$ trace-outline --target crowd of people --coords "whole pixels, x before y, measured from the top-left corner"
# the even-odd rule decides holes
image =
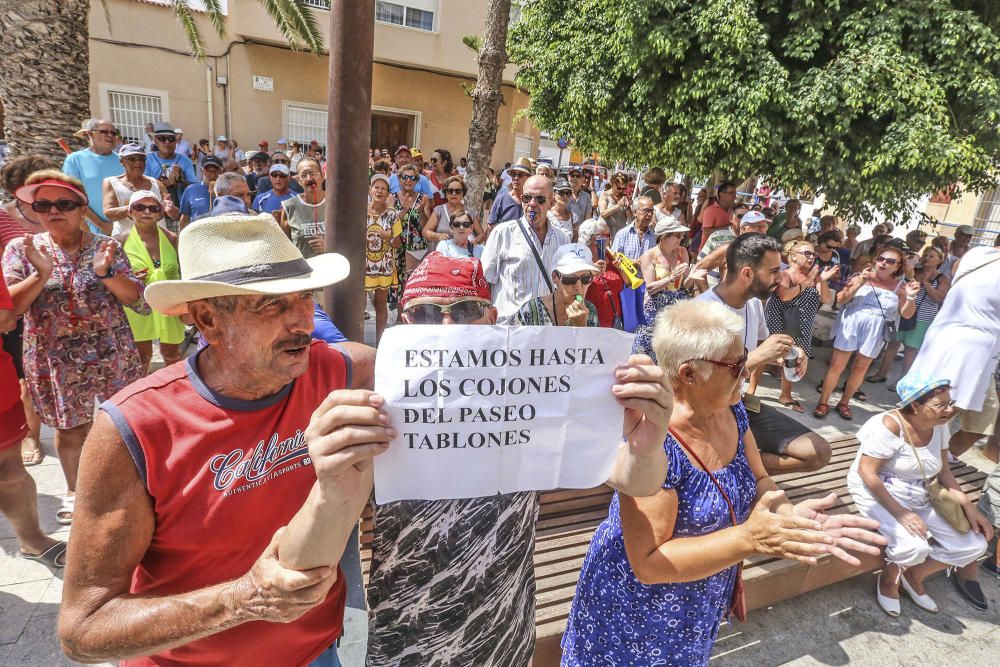
[[[616,493],[584,561],[563,642],[563,664],[706,664],[722,620],[743,617],[741,563],[755,552],[812,563],[826,555],[857,565],[859,555],[886,555],[875,598],[889,616],[901,615],[900,588],[922,609],[937,611],[923,581],[948,566],[957,592],[979,610],[988,608],[976,568],[1000,515],[1000,469],[990,477],[978,507],[963,493],[947,462],[986,437],[985,455],[998,459],[996,371],[1000,353],[1000,248],[971,247],[971,227],[933,238],[916,229],[897,239],[885,222],[868,238],[831,215],[804,220],[799,200],[779,198],[764,184],[749,196],[727,181],[692,191],[657,166],[640,172],[585,165],[556,169],[523,157],[490,176],[482,202],[466,202],[465,158],[403,146],[370,151],[364,285],[373,302],[376,346],[386,327],[415,324],[610,327],[634,333],[631,361],[617,370],[612,392],[624,408],[620,455],[607,483]],[[225,137],[192,145],[169,122],[150,123],[146,142],[123,142],[110,120],[88,119],[78,135],[88,143],[59,165],[41,156],[16,156],[0,168],[0,187],[11,197],[0,209],[0,329],[6,331],[0,369],[0,509],[16,530],[22,556],[66,571],[59,632],[66,653],[79,661],[126,660],[126,664],[202,664],[213,662],[338,665],[337,646],[358,547],[358,518],[372,496],[372,461],[396,437],[382,398],[371,391],[375,349],[346,340],[316,301],[317,291],[360,269],[326,247],[325,161],[318,143],[305,147],[282,140],[246,154]],[[534,545],[539,493],[526,492],[481,498],[373,504],[372,561],[367,583],[368,665],[438,664],[527,665],[534,650]],[[820,312],[833,313],[832,356],[811,414],[824,419],[832,409],[846,421],[869,384],[897,377],[898,408],[867,420],[847,483],[860,514],[826,514],[836,496],[792,504],[770,476],[819,470],[832,458],[827,441],[797,421]],[[24,468],[41,462],[40,424],[51,427],[67,487],[55,519],[74,528],[68,545],[41,532],[34,481]],[[778,406],[763,403],[754,394],[764,372],[780,377]],[[165,367],[149,373],[156,346]],[[986,560],[985,570],[1000,577],[1000,561]]]

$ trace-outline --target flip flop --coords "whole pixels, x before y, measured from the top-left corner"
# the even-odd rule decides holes
[[[794,411],[798,413],[804,413],[805,411],[797,400],[786,401],[788,402],[780,401],[779,400],[779,404]]]
[[[20,553],[21,557],[30,560],[42,563],[52,569],[59,569],[65,567],[67,546],[65,542],[59,541],[40,554],[32,554],[22,551]]]
[[[26,438],[22,442],[22,462],[25,467],[29,467],[39,465],[44,460],[44,454],[38,442],[32,439]],[[26,448],[26,443],[32,444]]]
[[[60,507],[56,513],[56,521],[61,525],[71,525],[72,523],[75,506],[75,496],[64,496]]]
[[[852,412],[849,406],[842,404],[837,404],[836,409],[838,413],[843,419],[848,420],[852,420],[853,416]]]

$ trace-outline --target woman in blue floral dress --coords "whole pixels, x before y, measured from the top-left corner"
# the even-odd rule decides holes
[[[877,522],[850,515],[826,516],[819,512],[835,503],[836,496],[791,505],[764,471],[740,398],[741,386],[747,376],[742,319],[720,304],[689,301],[674,305],[658,322],[653,337],[654,348],[674,391],[674,406],[665,447],[669,468],[661,492],[649,498],[634,498],[616,493],[607,518],[594,535],[582,569],[563,641],[562,666],[612,665],[619,667],[707,665],[720,623],[730,608],[741,562],[755,552],[813,562],[826,552],[854,564],[858,561],[842,549],[849,547],[875,555],[885,540],[873,532]],[[845,526],[851,527],[856,543],[838,536]]]

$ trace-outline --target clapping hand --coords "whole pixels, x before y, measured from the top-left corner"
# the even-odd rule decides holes
[[[690,265],[689,263],[678,263],[671,272],[669,276],[669,280],[671,283],[675,280],[683,276],[687,271]]]
[[[884,536],[876,532],[880,526],[876,520],[852,514],[827,515],[824,512],[835,504],[838,498],[836,494],[831,493],[822,498],[806,500],[795,505],[793,511],[795,516],[813,520],[820,524],[820,531],[834,540],[827,550],[831,555],[855,567],[860,565],[860,560],[846,550],[877,557],[888,542]]]
[[[916,298],[921,288],[921,284],[918,281],[913,280],[906,282],[904,288],[907,299],[912,300]]]
[[[48,251],[48,247],[43,246],[39,248],[34,245],[32,234],[25,234],[23,238],[25,257],[38,273],[40,279],[46,281],[53,271],[53,261]]]
[[[841,266],[835,264],[828,267],[821,271],[820,275],[820,279],[824,282],[834,279],[841,271]]]
[[[163,207],[165,217],[172,219],[176,218],[178,210],[173,201],[169,195],[164,198]]]
[[[633,451],[642,456],[652,455],[662,451],[668,428],[673,406],[673,395],[663,370],[646,355],[632,355],[627,364],[619,367],[615,371],[616,384],[612,388],[612,393],[624,408],[623,432],[626,440]]]
[[[108,241],[103,241],[94,255],[93,264],[93,271],[96,276],[100,278],[106,277],[114,263],[116,250],[118,245],[113,239]]]

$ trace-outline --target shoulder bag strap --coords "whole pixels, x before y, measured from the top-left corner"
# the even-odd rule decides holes
[[[1000,261],[1000,254],[998,254],[993,257],[989,259],[981,264],[969,270],[962,274],[957,278],[952,280],[952,287],[956,283],[961,279],[973,272],[985,267],[995,262]]]
[[[555,292],[554,288],[550,278],[545,268],[539,253],[528,232],[523,226],[520,218],[514,221],[531,249],[533,255],[537,265],[548,288],[551,294]]]
[[[683,440],[672,427],[668,431],[681,446],[707,474],[722,496],[728,507],[731,517],[732,524],[734,527],[738,525],[737,517],[733,505],[721,484],[714,475],[701,460],[698,456]]]
[[[895,411],[891,411],[887,413],[900,427],[901,432],[900,436],[903,441],[911,446],[923,478],[926,484],[930,485],[930,480],[928,479],[917,449],[912,441],[907,435],[906,427],[904,422],[901,418],[894,414]]]

